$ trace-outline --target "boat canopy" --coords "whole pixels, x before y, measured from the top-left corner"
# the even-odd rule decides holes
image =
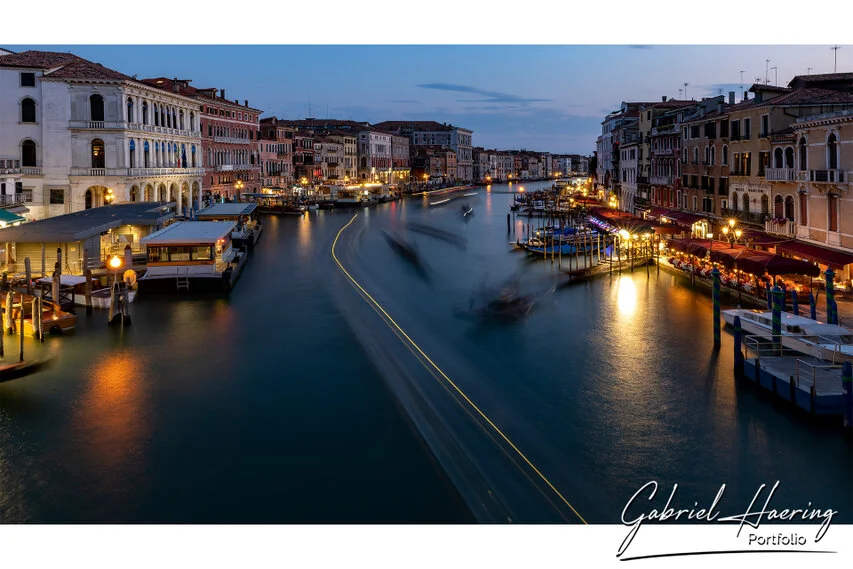
[[[172,224],[141,239],[141,243],[147,246],[174,246],[208,244],[212,245],[229,237],[236,226],[236,222],[226,221],[185,221]]]

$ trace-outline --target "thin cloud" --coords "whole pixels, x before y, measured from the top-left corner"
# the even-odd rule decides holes
[[[653,49],[654,46],[650,45],[630,45],[626,47],[628,47],[631,49]]]
[[[552,99],[528,98],[510,94],[498,92],[488,91],[469,86],[444,83],[430,83],[416,85],[417,87],[429,89],[466,93],[487,97],[483,99],[466,100],[462,102],[492,103],[505,103],[526,104],[538,102],[550,102]]]

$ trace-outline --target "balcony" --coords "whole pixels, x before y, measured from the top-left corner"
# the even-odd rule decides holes
[[[656,185],[668,185],[672,183],[672,178],[668,176],[651,176],[650,181],[651,179],[651,184]]]
[[[796,180],[796,171],[792,168],[765,168],[765,179],[768,181],[780,181],[787,182]]]
[[[231,171],[235,170],[234,165],[227,164],[229,165],[216,165],[215,170],[218,172],[222,172]]]
[[[16,205],[23,203],[28,203],[32,202],[32,190],[24,190],[21,192],[5,195],[0,195],[0,207],[4,207]]]
[[[115,123],[118,124],[123,124],[126,130],[136,131],[177,136],[189,137],[190,138],[201,139],[201,131],[191,131],[147,124],[131,123]]]
[[[818,183],[844,183],[844,170],[808,170],[808,181]]]
[[[72,167],[69,175],[74,176],[109,177],[140,177],[163,176],[200,176],[204,174],[204,168],[95,168],[86,168]]]
[[[242,144],[250,144],[250,139],[246,138],[227,137],[219,136],[214,136],[213,141],[217,143]]]
[[[796,237],[798,233],[797,223],[786,219],[780,223],[769,220],[765,221],[765,232],[790,237]]]
[[[69,122],[69,128],[74,129],[114,130],[123,130],[127,129],[127,123],[123,122],[101,121],[77,121],[73,120]]]
[[[763,225],[765,224],[765,219],[769,215],[766,213],[762,213],[744,212],[740,210],[722,209],[722,217],[727,218],[732,218],[744,222]]]

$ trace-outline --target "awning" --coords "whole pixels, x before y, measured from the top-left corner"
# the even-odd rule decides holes
[[[842,269],[847,265],[853,263],[853,254],[826,248],[799,241],[788,241],[788,242],[777,244],[775,249],[779,253],[786,253],[799,256],[807,259],[827,265],[835,269]]]
[[[699,257],[704,257],[712,246],[711,244],[711,240],[689,239],[670,239],[667,244],[669,248],[681,252]]]
[[[26,218],[23,217],[12,212],[7,209],[0,208],[0,222],[7,224],[26,221]]]

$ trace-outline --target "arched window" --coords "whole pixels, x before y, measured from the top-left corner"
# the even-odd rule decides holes
[[[799,163],[800,168],[799,169],[804,171],[808,169],[807,164],[807,152],[806,139],[802,136],[799,142]]]
[[[37,167],[36,154],[36,145],[34,141],[30,140],[24,140],[21,145],[21,167]]]
[[[91,190],[87,190],[84,197],[84,208],[87,209],[91,209],[93,204],[93,198]]]
[[[91,167],[94,168],[101,169],[105,168],[105,148],[103,140],[99,139],[94,139],[91,144]]]
[[[136,202],[138,197],[138,191],[136,187],[135,186],[131,188],[130,195],[130,201],[132,202]]]
[[[710,149],[707,145],[705,148],[705,161],[706,165],[709,164],[710,164]]]
[[[99,94],[94,94],[89,97],[90,107],[90,121],[104,121],[104,98]]]
[[[733,210],[737,211],[739,205],[738,194],[734,191],[731,196],[731,202]]]
[[[782,149],[777,147],[774,152],[774,168],[784,168],[784,160],[783,153]]]
[[[129,143],[129,168],[135,168],[135,142],[132,138]]]
[[[827,140],[827,169],[833,170],[838,168],[838,151],[837,138],[835,133],[831,133]]]
[[[794,221],[794,198],[790,195],[785,198],[785,213],[784,217],[791,221]]]
[[[133,114],[134,108],[134,104],[132,98],[128,97],[127,102],[127,122],[130,123],[134,122],[134,118]]]
[[[213,129],[212,125],[209,124],[208,127],[208,136],[211,137],[213,136]]]
[[[36,123],[36,106],[35,101],[31,98],[27,97],[22,100],[20,104],[21,110],[21,123]]]
[[[780,218],[784,217],[784,201],[782,195],[776,195],[774,199],[774,218]]]
[[[184,114],[183,110],[179,110],[179,123],[178,127],[180,130],[184,130]]]
[[[808,195],[804,193],[800,193],[799,197],[800,203],[800,225],[804,226],[808,226],[808,215],[807,217],[808,209]]]
[[[794,151],[793,147],[787,147],[785,150],[785,168],[794,168]]]
[[[195,145],[191,145],[191,164],[194,169],[196,166],[196,149]]]
[[[728,148],[725,144],[722,148],[722,165],[728,165]]]
[[[716,151],[715,153],[716,148],[711,146],[710,151],[710,163],[711,165],[715,165],[716,159]]]
[[[143,145],[143,149],[144,167],[146,168],[150,167],[150,147],[148,141],[144,141]]]
[[[749,213],[749,197],[747,193],[742,194],[742,208],[745,213]]]
[[[142,124],[148,124],[148,106],[147,101],[143,101],[141,106],[142,110]]]
[[[761,213],[765,215],[769,213],[769,197],[766,195],[762,195],[761,200]]]
[[[166,126],[166,122],[165,117],[166,119],[166,114],[165,107],[162,105],[159,106],[160,116],[160,125],[162,126]]]
[[[153,107],[154,126],[159,126],[160,124],[159,105],[155,104]]]
[[[190,111],[189,118],[189,130],[194,132],[195,130],[195,120],[194,113]]]
[[[185,168],[187,167],[187,159],[185,145],[181,143],[180,163],[180,167]]]

